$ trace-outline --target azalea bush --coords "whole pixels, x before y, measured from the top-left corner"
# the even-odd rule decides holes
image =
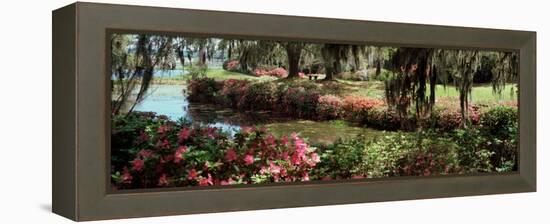
[[[382,100],[370,98],[365,97],[356,95],[349,95],[344,98],[342,108],[347,118],[353,121],[364,123],[369,119],[369,113],[373,108],[382,106],[385,104]]]
[[[284,78],[288,76],[288,72],[283,68],[275,68],[271,69],[265,68],[256,68],[253,73],[256,76],[271,76],[279,78]]]
[[[223,62],[222,67],[223,69],[228,71],[237,72],[239,71],[240,64],[238,60],[228,60]]]
[[[294,133],[278,136],[269,133],[265,128],[245,127],[233,134],[226,133],[220,129],[192,124],[185,120],[172,121],[165,116],[149,113],[137,112],[127,115],[117,115],[112,118],[111,147],[111,181],[113,188],[120,189],[201,186],[284,182],[316,180],[349,179],[401,176],[423,176],[517,170],[517,122],[509,122],[517,117],[517,111],[512,107],[491,108],[480,117],[480,126],[446,132],[438,132],[433,130],[414,132],[388,132],[381,136],[370,138],[359,136],[355,138],[339,139],[330,144],[310,145],[307,140]]]
[[[340,140],[331,145],[321,149],[326,152],[322,156],[321,162],[317,171],[319,175],[324,175],[324,179],[349,179],[386,177],[395,176],[417,176],[440,175],[452,173],[461,173],[461,168],[459,162],[458,154],[456,153],[457,145],[445,138],[425,133],[413,134],[415,133],[388,133],[382,137],[369,140],[359,137],[354,139]]]
[[[385,104],[384,100],[357,95],[350,95],[343,97],[333,94],[326,94],[326,92],[338,92],[342,91],[331,88],[331,84],[324,84],[322,88],[312,82],[307,81],[290,82],[286,81],[276,82],[237,80],[230,79],[222,81],[216,81],[210,78],[203,78],[190,81],[188,89],[190,102],[203,102],[220,104],[240,110],[267,110],[294,117],[315,120],[327,120],[344,119],[364,126],[382,130],[393,130],[412,131],[419,128],[424,129],[432,129],[440,131],[450,131],[464,127],[460,110],[457,104],[445,99],[440,99],[429,115],[416,117],[413,113],[402,117],[392,108]],[[497,104],[472,104],[468,106],[468,119],[465,126],[481,126],[481,120],[485,113],[500,114],[504,113],[489,112],[493,108],[505,107],[517,111],[517,104],[505,102]],[[506,122],[516,122],[511,115],[501,119],[513,119]]]
[[[343,101],[340,97],[333,95],[323,95],[318,98],[317,110],[318,118],[321,120],[327,120],[340,119],[343,115],[342,104],[343,106]]]
[[[312,170],[321,160],[315,148],[308,145],[306,141],[294,133],[278,138],[266,132],[266,130],[252,127],[245,127],[233,136],[213,127],[194,126],[183,120],[176,122],[170,120],[165,117],[147,113],[135,113],[128,116],[114,116],[112,124],[112,159],[111,163],[112,183],[113,187],[117,189],[190,186],[200,186],[242,184],[289,181],[308,181]]]
[[[205,78],[199,78],[190,80],[187,87],[188,97],[189,101],[200,102],[212,102],[216,100],[219,95],[219,91],[223,88],[222,83],[216,81],[212,78],[203,77]]]
[[[286,114],[292,115],[301,118],[315,118],[317,113],[317,108],[318,100],[320,96],[320,92],[313,90],[308,90],[301,86],[297,87],[290,87],[285,90],[281,95],[281,106],[283,110]]]
[[[246,90],[241,96],[237,104],[237,109],[254,110],[275,110],[278,102],[277,85],[272,82],[255,82],[248,85]]]

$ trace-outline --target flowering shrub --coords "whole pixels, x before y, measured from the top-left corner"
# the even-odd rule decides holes
[[[456,152],[458,146],[444,137],[440,137],[434,134],[428,133],[401,133],[389,133],[379,138],[372,140],[368,140],[360,138],[340,140],[331,145],[323,146],[320,150],[324,152],[321,161],[314,173],[320,179],[327,179],[370,178],[396,176],[408,176],[412,175],[419,176],[436,175],[454,173],[460,173],[462,169],[459,165],[459,158]]]
[[[188,98],[190,101],[201,102],[210,102],[214,101],[222,87],[221,83],[216,81],[212,78],[201,78],[197,79],[193,79],[188,82]]]
[[[287,181],[308,181],[310,173],[320,160],[315,148],[309,146],[306,141],[294,133],[280,138],[276,138],[264,129],[244,128],[231,139],[227,134],[216,128],[210,127],[192,126],[184,122],[176,123],[152,114],[135,113],[127,117],[117,116],[113,118],[112,135],[112,186],[118,189],[186,186],[199,186],[241,184]]]
[[[259,77],[260,76],[271,76],[280,78],[284,78],[288,76],[288,72],[283,68],[275,68],[270,70],[268,69],[262,68],[258,68],[254,70],[254,75]]]
[[[442,105],[437,105],[432,113],[432,115],[428,121],[424,121],[425,125],[424,126],[437,128],[441,130],[447,131],[456,129],[461,127],[462,123],[462,116],[459,108],[455,105],[444,104]],[[477,125],[480,120],[480,114],[481,112],[479,107],[475,105],[469,105],[468,111],[469,123],[473,125]]]
[[[241,109],[262,110],[272,110],[276,109],[276,105],[278,100],[277,89],[277,85],[272,82],[256,82],[249,85],[247,89],[239,100],[237,104],[237,108]]]
[[[247,92],[250,85],[250,81],[246,80],[241,80],[230,79],[223,81],[220,97],[223,99],[217,100],[226,105],[236,108],[238,107],[238,103],[243,101],[242,99],[243,97],[246,93]]]
[[[225,61],[222,65],[222,67],[224,70],[236,72],[237,71],[239,71],[239,68],[240,64],[238,60],[227,60],[229,61]]]
[[[351,120],[360,122],[365,123],[368,119],[368,114],[374,107],[381,106],[385,103],[382,100],[363,97],[364,96],[353,95],[349,95],[344,98],[343,103],[343,109],[346,117]]]
[[[318,98],[317,112],[318,116],[319,119],[324,120],[339,119],[343,114],[343,112],[342,107],[343,103],[342,99],[336,96],[332,95],[325,95]]]
[[[316,116],[318,100],[321,94],[317,91],[309,91],[302,87],[291,87],[282,92],[281,100],[281,105],[284,112],[291,115],[302,118],[315,118]]]

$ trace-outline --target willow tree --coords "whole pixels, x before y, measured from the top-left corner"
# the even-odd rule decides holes
[[[352,70],[356,70],[360,68],[361,62],[361,56],[365,51],[365,47],[362,45],[336,44],[324,44],[321,49],[321,55],[324,62],[326,75],[325,80],[329,81],[334,79],[334,75],[341,73],[343,71],[343,67],[350,59],[354,59],[353,60]]]
[[[375,69],[375,77],[377,77],[381,74],[381,70],[385,63],[385,61],[389,59],[388,57],[393,49],[393,48],[388,47],[374,46],[370,46],[366,48],[366,58],[369,65],[369,67],[374,67]]]
[[[491,80],[492,85],[494,93],[501,94],[506,84],[511,81],[515,81],[517,78],[519,65],[518,64],[518,58],[516,53],[512,52],[496,52],[494,56],[497,58],[496,66],[492,70],[493,76]]]
[[[401,118],[407,117],[410,106],[414,105],[416,117],[428,116],[432,110],[436,99],[435,90],[438,79],[445,86],[451,81],[459,93],[459,101],[463,128],[469,124],[468,111],[472,91],[474,74],[480,68],[480,55],[489,53],[483,53],[476,50],[452,50],[417,48],[399,48],[391,57],[393,73],[386,81],[386,98],[389,105],[395,108]],[[517,58],[514,53],[496,53],[500,58],[497,64],[493,70],[496,75],[492,76],[493,90],[497,93],[503,89],[507,82],[513,80],[517,73]]]
[[[113,82],[112,86],[112,90],[117,96],[113,97],[112,104],[112,114],[119,114],[127,103],[130,103],[127,112],[131,113],[136,105],[143,100],[150,86],[150,83],[153,78],[155,69],[169,69],[174,67],[175,62],[172,57],[173,47],[172,37],[155,36],[147,35],[113,35],[111,38],[111,69]],[[134,94],[135,98],[130,99]]]
[[[282,60],[286,57],[283,47],[279,43],[272,41],[268,41],[260,40],[256,41],[250,40],[239,40],[235,42],[234,50],[239,61],[240,70],[246,72],[251,72],[255,69],[261,66],[278,66]]]
[[[470,101],[474,74],[481,64],[478,50],[447,50],[447,58],[448,62],[447,66],[453,76],[454,83],[455,87],[459,92],[459,99],[460,103],[461,115],[462,126],[465,127],[469,124],[468,114],[469,102]]]
[[[415,107],[415,114],[417,117],[424,116],[430,112],[435,102],[436,69],[431,69],[434,61],[435,50],[426,48],[399,48],[393,54],[391,60],[392,68],[395,72],[385,80],[385,90],[386,100],[390,106],[395,107],[400,118],[405,118],[408,114],[409,108],[413,103]],[[405,119],[401,119],[402,123],[402,128],[410,128],[405,126],[409,124],[404,123]],[[430,86],[430,92],[426,91]]]

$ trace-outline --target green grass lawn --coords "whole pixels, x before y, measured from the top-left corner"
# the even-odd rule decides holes
[[[305,78],[293,81],[305,82],[314,82],[320,86],[324,94],[330,94],[342,96],[351,95],[358,95],[375,98],[384,98],[384,83],[381,81],[353,81],[341,79],[336,79],[335,82],[324,82],[320,79],[316,81],[311,81]],[[478,85],[473,87],[471,95],[471,99],[473,103],[500,102],[517,100],[516,90],[518,85],[512,84],[507,84],[501,94],[496,94],[490,84]],[[240,80],[263,81],[273,81],[277,78],[267,76],[259,77],[243,73],[227,71],[222,69],[209,69],[206,76],[218,80],[235,79]],[[436,99],[458,99],[459,95],[459,91],[453,86],[449,86],[437,85],[436,90]],[[152,82],[155,84],[184,84],[191,77],[188,75],[177,75],[177,76],[157,78]]]
[[[492,86],[489,84],[485,84],[483,85],[474,86],[471,93],[471,98],[472,102],[476,103],[495,102],[512,101],[517,100],[517,96],[516,92],[517,88],[515,84],[507,84],[500,94],[494,92]],[[436,98],[459,98],[459,92],[455,86],[449,86],[445,87],[441,85],[437,85],[436,90]]]

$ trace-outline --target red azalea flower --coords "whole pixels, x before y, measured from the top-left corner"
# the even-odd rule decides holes
[[[159,178],[158,182],[158,186],[167,186],[169,184],[168,180],[166,176],[166,174],[161,174],[163,175]]]
[[[196,170],[194,169],[193,169],[188,172],[188,176],[187,179],[190,180],[195,180],[197,178],[198,174]]]
[[[131,162],[133,165],[132,169],[137,171],[141,171],[143,169],[144,165],[144,161],[140,159],[137,158],[135,159]]]
[[[180,161],[184,159],[183,153],[184,154],[187,150],[188,149],[184,146],[181,146],[175,151],[174,156],[174,161],[175,163],[179,163]]]
[[[178,136],[178,139],[180,142],[186,140],[190,135],[190,130],[186,127],[187,128],[183,128],[180,132]]]
[[[225,160],[229,162],[233,161],[237,159],[237,155],[234,149],[230,148],[232,149],[227,150],[225,157]]]
[[[247,154],[244,159],[245,165],[249,165],[253,164],[254,160],[254,157],[252,155],[248,154]]]

